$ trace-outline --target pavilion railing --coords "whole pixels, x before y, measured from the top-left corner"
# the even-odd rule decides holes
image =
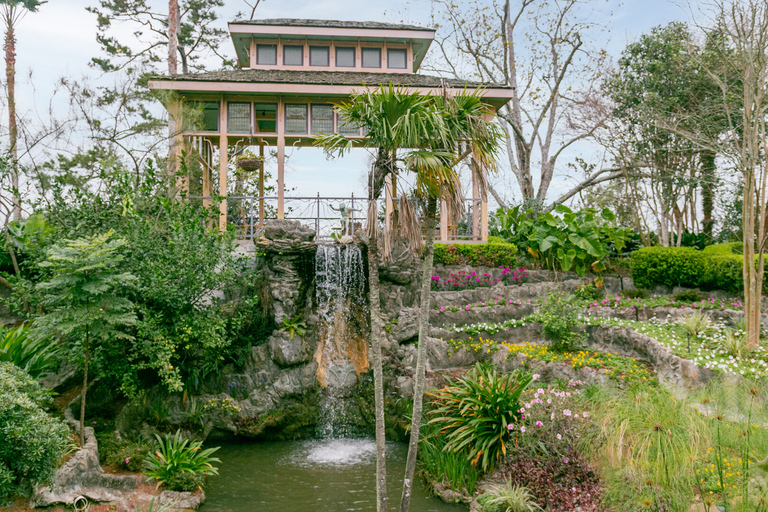
[[[345,235],[352,235],[365,224],[369,201],[367,197],[348,196],[322,197],[319,194],[315,196],[284,197],[284,218],[288,220],[297,220],[315,230],[317,240],[328,240]],[[258,231],[266,221],[278,218],[278,196],[228,196],[227,201],[227,223],[234,226],[239,240],[253,240],[258,237]],[[466,199],[463,212],[458,221],[441,222],[439,211],[436,228],[436,240],[456,242],[476,242],[481,240],[480,213],[481,199]],[[211,205],[215,198],[208,196],[188,196],[187,200],[197,202],[203,205]],[[386,198],[380,198],[377,207],[379,223],[383,227],[384,222]],[[417,215],[422,215],[421,211],[417,208]]]

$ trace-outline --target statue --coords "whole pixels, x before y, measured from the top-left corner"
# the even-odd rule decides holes
[[[348,208],[344,203],[340,203],[337,209],[333,205],[329,205],[332,210],[340,212],[341,217],[342,231],[342,235],[353,234],[350,231],[350,216],[351,212],[357,211],[361,211],[360,209]]]

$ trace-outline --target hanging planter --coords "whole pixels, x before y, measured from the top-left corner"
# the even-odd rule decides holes
[[[262,170],[264,166],[264,157],[241,157],[237,159],[237,164],[239,168],[243,171],[247,173],[251,173]]]

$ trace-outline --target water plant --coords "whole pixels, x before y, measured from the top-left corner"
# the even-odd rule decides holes
[[[478,363],[465,375],[455,382],[446,377],[447,385],[429,395],[433,398],[435,407],[431,412],[430,423],[439,425],[447,440],[444,450],[465,451],[469,460],[475,465],[479,465],[483,472],[491,471],[502,456],[507,454],[508,426],[518,424],[521,418],[519,399],[522,392],[534,380],[532,375],[518,371],[508,374],[499,374],[494,367]]]
[[[444,450],[447,440],[437,423],[427,423],[422,429],[422,436],[419,447],[419,456],[420,470],[433,482],[448,484],[452,490],[472,495],[475,491],[475,486],[480,475],[477,467],[471,463],[464,451]]]
[[[202,485],[202,476],[217,475],[219,469],[212,464],[221,460],[211,456],[220,447],[202,449],[202,441],[191,441],[182,437],[179,429],[174,435],[166,434],[163,438],[156,434],[158,449],[148,457],[144,474],[148,476],[148,481],[157,481],[157,487],[164,485],[172,490],[191,491]]]
[[[543,509],[536,502],[530,491],[525,487],[519,485],[515,485],[508,479],[504,485],[495,485],[491,487],[483,494],[478,499],[484,512],[535,512]]]

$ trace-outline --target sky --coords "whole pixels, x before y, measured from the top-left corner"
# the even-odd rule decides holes
[[[18,24],[17,37],[18,110],[27,119],[44,118],[56,82],[64,76],[99,75],[87,65],[92,57],[100,55],[96,39],[96,16],[86,11],[86,7],[97,4],[97,0],[50,0],[36,13],[29,14]],[[429,24],[430,0],[263,0],[256,12],[257,18],[304,18],[396,22],[402,21]],[[290,151],[286,171],[286,185],[296,189],[291,195],[331,196],[364,194],[364,172],[368,166],[369,157],[361,151],[354,155],[331,161],[327,160],[319,150],[310,148]],[[673,0],[588,0],[600,8],[614,12],[608,24],[610,33],[602,43],[614,60],[625,46],[653,27],[676,20],[688,20],[688,10]],[[588,145],[578,149],[576,153],[563,156],[563,162],[580,155],[589,161],[602,165],[600,148]],[[221,23],[234,17],[238,11],[250,10],[243,0],[226,0]],[[509,199],[515,200],[515,190],[511,179],[495,179],[499,191]],[[567,189],[570,182],[556,178],[550,190],[550,198]],[[157,4],[159,9],[168,4],[165,0],[149,0],[149,4]],[[232,53],[227,45],[226,52]]]

